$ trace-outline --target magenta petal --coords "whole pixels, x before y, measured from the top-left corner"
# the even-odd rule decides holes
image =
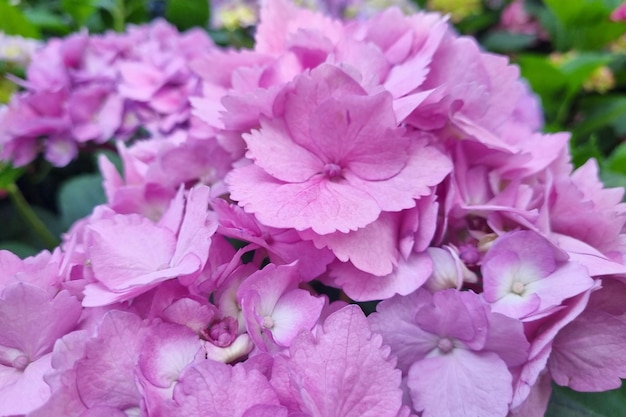
[[[243,413],[242,417],[288,417],[289,413],[287,408],[279,405],[254,405]],[[298,417],[296,416],[290,415],[293,417]]]
[[[179,383],[174,390],[174,402],[168,405],[170,409],[167,415],[171,417],[202,417],[206,416],[219,417],[242,417],[247,410],[257,405],[279,406],[276,394],[265,377],[259,372],[253,369],[248,371],[240,364],[232,366],[210,360],[205,360],[190,367],[185,371]]]
[[[28,283],[18,283],[6,287],[2,292],[0,298],[0,345],[16,349],[28,356],[30,360],[35,360],[44,354],[52,351],[53,346],[57,339],[63,336],[74,328],[82,310],[79,301],[66,291],[61,291],[53,298],[44,290]]]
[[[379,276],[389,275],[397,264],[399,255],[397,247],[399,214],[395,213],[382,213],[378,219],[361,229],[348,233],[337,232],[325,235],[319,235],[309,231],[300,232],[303,238],[311,238],[317,247],[328,247],[337,257],[342,262],[350,261],[353,266],[362,271]]]
[[[132,314],[120,311],[111,311],[104,316],[98,330],[98,336],[88,342],[85,351],[85,357],[76,363],[76,383],[78,387],[80,397],[87,408],[102,406],[109,406],[124,409],[138,406],[141,398],[140,394],[135,383],[135,368],[138,362],[143,338],[142,324],[140,318]]]
[[[349,263],[335,262],[329,266],[329,273],[336,285],[342,288],[349,297],[357,301],[383,300],[390,298],[396,294],[407,295],[419,288],[429,278],[432,271],[432,260],[426,253],[410,253],[408,260],[400,259],[397,265],[390,274],[383,276],[376,276],[357,269]]]
[[[184,368],[194,361],[197,356],[204,358],[201,343],[197,335],[189,328],[178,325],[166,323],[160,323],[149,328],[149,332],[143,343],[138,364],[142,374],[154,386],[165,388],[172,386],[178,379]]]
[[[289,136],[289,134],[281,120],[262,122],[262,129],[243,136],[249,148],[246,156],[254,160],[256,165],[272,176],[280,180],[290,182],[303,182],[322,171],[324,164],[315,154],[294,142]]]
[[[423,331],[415,322],[415,313],[419,306],[432,303],[432,293],[420,290],[406,296],[396,296],[378,304],[376,313],[369,315],[368,320],[373,331],[382,335],[385,343],[391,347],[391,351],[398,360],[398,367],[404,374],[408,373],[410,366],[417,361],[425,357],[436,348],[439,336]]]
[[[422,417],[501,417],[507,415],[512,396],[512,377],[505,364],[496,354],[488,352],[473,352],[462,349],[456,349],[449,354],[429,358],[416,362],[410,369],[407,382],[411,392],[414,408],[422,413]]]
[[[329,181],[320,175],[302,183],[283,183],[275,179],[256,166],[250,165],[233,170],[226,179],[230,183],[231,198],[237,201],[248,212],[254,213],[258,220],[265,225],[280,228],[294,228],[300,231],[312,228],[317,234],[325,234],[337,231],[346,232],[363,227],[372,222],[380,215],[380,209],[370,195],[345,183]]]
[[[22,415],[34,410],[43,405],[49,399],[51,392],[50,387],[44,380],[44,374],[51,370],[51,354],[47,354],[32,362],[22,371],[13,368],[0,365],[0,415],[5,416]]]
[[[195,255],[198,261],[197,273],[203,268],[209,253],[209,249],[211,242],[211,237],[217,229],[217,221],[212,218],[211,213],[208,211],[210,188],[205,186],[199,186],[192,189],[188,193],[184,216],[177,239],[176,248],[171,261],[172,266],[182,263],[184,258],[191,254]]]
[[[308,291],[297,289],[288,292],[277,302],[271,315],[274,325],[271,330],[274,340],[280,345],[285,346],[289,346],[298,333],[305,329],[309,330],[316,324],[325,303],[324,298],[312,296]]]
[[[128,288],[135,281],[140,281],[143,276],[168,268],[176,245],[176,237],[167,229],[159,227],[147,219],[136,215],[117,215],[112,219],[104,219],[93,223],[89,228],[91,232],[92,244],[90,250],[90,258],[95,278],[111,290]]]
[[[309,334],[302,334],[295,339],[290,349],[290,357],[286,362],[284,371],[289,374],[291,396],[299,399],[301,412],[311,415],[346,417],[396,417],[401,406],[400,371],[395,368],[395,361],[389,358],[389,349],[382,346],[382,337],[371,332],[366,319],[358,306],[347,306],[329,316],[314,338]]]
[[[561,385],[566,385],[577,391],[605,391],[621,387],[621,378],[626,378],[626,357],[623,350],[626,345],[626,319],[622,317],[616,317],[604,311],[592,311],[584,313],[558,333],[553,343],[553,348],[548,363],[549,370],[555,382]]]

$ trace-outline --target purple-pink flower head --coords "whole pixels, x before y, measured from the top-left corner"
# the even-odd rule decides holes
[[[557,309],[565,299],[575,296],[593,287],[593,281],[585,267],[578,263],[564,261],[564,254],[551,245],[549,241],[532,231],[517,231],[499,237],[490,248],[483,261],[482,269],[485,300],[492,303],[492,310],[511,317],[529,320],[541,317]]]
[[[260,129],[244,136],[248,149],[246,156],[254,162],[235,170],[226,178],[230,186],[231,198],[257,217],[261,223],[272,227],[291,228],[301,231],[309,229],[321,235],[338,231],[346,233],[364,227],[376,220],[383,211],[398,211],[414,207],[417,198],[431,194],[431,187],[440,183],[452,168],[447,158],[420,139],[407,137],[403,129],[398,128],[390,94],[386,92],[368,94],[355,79],[339,68],[325,64],[306,74],[301,75],[285,88],[274,104],[276,119],[262,120]]]

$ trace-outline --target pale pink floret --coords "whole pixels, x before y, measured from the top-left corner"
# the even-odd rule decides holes
[[[626,358],[623,353],[626,342],[626,308],[623,301],[626,294],[626,285],[618,281],[608,278],[603,281],[603,287],[591,294],[588,306],[583,313],[565,327],[556,335],[552,347],[552,352],[548,361],[548,367],[555,382],[561,385],[566,385],[578,391],[605,391],[615,389],[621,386],[621,378],[626,378]]]
[[[199,187],[189,192],[180,230],[158,225],[139,215],[113,215],[113,217],[99,220],[89,226],[89,258],[96,282],[87,285],[83,302],[84,306],[99,306],[130,299],[149,290],[164,281],[179,277],[188,277],[201,272],[207,260],[211,237],[218,226],[210,217],[208,211],[208,187]],[[178,204],[173,204],[173,212],[180,211],[166,216],[161,220],[165,223],[172,222],[174,227],[178,227],[182,213],[183,203],[181,194]]]
[[[400,373],[395,367],[395,361],[390,357],[388,347],[384,346],[381,337],[370,330],[366,318],[357,306],[347,306],[329,316],[315,334],[305,331],[296,338],[289,350],[289,357],[278,357],[273,370],[271,382],[279,394],[281,403],[288,406],[293,415],[311,415],[345,417],[395,417],[400,410],[401,404]]]
[[[489,307],[474,293],[450,289],[431,294],[423,288],[406,297],[395,297],[379,304],[377,313],[368,317],[373,329],[382,334],[384,342],[390,345],[393,354],[398,356],[398,366],[406,376],[414,410],[421,412],[423,416],[505,416],[512,398],[512,376],[508,368],[522,364],[526,359],[528,344],[524,336],[521,323],[490,311]]]
[[[261,270],[253,274],[244,281],[238,291],[237,297],[245,319],[246,330],[259,349],[274,351],[277,347],[288,347],[299,332],[312,329],[319,317],[325,302],[324,298],[312,296],[308,291],[296,287],[299,283],[298,268],[293,264],[278,266],[270,264]]]
[[[210,360],[204,360],[187,368],[183,373],[179,383],[175,386],[173,400],[164,403],[167,417],[200,417],[204,416],[227,417],[285,416],[284,407],[280,406],[276,393],[264,375],[256,369],[248,369],[242,364],[232,366]],[[267,414],[260,414],[263,410]]]
[[[567,262],[562,253],[558,251],[544,238],[532,231],[517,231],[502,236],[497,239],[484,258],[482,268],[485,300],[491,303],[494,311],[516,318],[532,320],[554,311],[565,300],[584,292],[593,286],[593,282],[585,267],[574,262]]]
[[[449,171],[451,167],[446,157],[422,143],[413,141],[397,128],[389,93],[367,95],[360,85],[346,73],[336,67],[324,65],[311,72],[311,76],[301,76],[285,92],[283,101],[276,104],[285,108],[283,117],[262,122],[262,129],[244,137],[249,148],[247,155],[255,163],[235,170],[227,178],[232,198],[268,226],[305,230],[309,228],[319,234],[356,230],[375,221],[382,211],[398,211],[416,206],[415,199],[432,193],[430,187],[438,184]],[[421,163],[428,165],[428,169],[419,169]]]
[[[44,381],[43,374],[50,370],[51,353],[56,340],[68,333],[76,326],[82,310],[77,299],[69,295],[66,290],[53,294],[30,283],[18,282],[5,287],[0,294],[0,415],[15,415],[26,414],[40,406],[47,401],[51,393],[50,389]]]

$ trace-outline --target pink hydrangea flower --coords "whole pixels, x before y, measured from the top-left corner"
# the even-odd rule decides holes
[[[545,239],[532,231],[518,231],[499,237],[487,253],[482,263],[484,294],[485,300],[491,303],[493,311],[501,313],[511,317],[531,320],[556,310],[564,300],[589,290],[594,284],[585,267],[577,263],[564,261],[563,254],[558,251]]]
[[[323,66],[311,72],[311,77],[301,76],[284,94],[284,101],[276,103],[284,108],[284,116],[262,123],[262,128],[244,137],[249,148],[247,155],[254,163],[234,170],[227,178],[232,198],[268,226],[303,230],[310,229],[319,234],[357,230],[375,221],[382,211],[397,211],[414,207],[416,199],[431,193],[431,187],[439,183],[451,169],[445,156],[421,141],[411,140],[397,127],[391,104],[391,97],[385,93],[369,96],[348,74],[332,66]]]
[[[396,297],[382,302],[377,308],[377,313],[369,317],[373,330],[381,334],[385,343],[390,345],[392,354],[398,356],[398,365],[406,377],[414,410],[425,416],[457,416],[461,415],[502,416],[507,415],[513,392],[513,377],[509,368],[522,364],[526,359],[529,345],[524,336],[521,323],[494,312],[476,294],[449,289],[431,294],[423,288],[406,297]]]
[[[316,333],[302,332],[294,341],[289,350],[289,356],[278,357],[273,370],[271,382],[277,391],[282,404],[288,407],[294,415],[333,415],[339,417],[387,417],[395,417],[400,412],[402,392],[400,388],[400,372],[394,367],[395,363],[389,354],[389,348],[383,345],[381,337],[371,331],[365,317],[357,306],[347,306],[329,315]]]

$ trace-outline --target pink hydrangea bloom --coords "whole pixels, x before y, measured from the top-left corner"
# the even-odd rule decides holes
[[[191,190],[188,194],[182,221],[174,213],[175,227],[181,226],[179,230],[163,225],[155,224],[149,220],[137,215],[122,215],[116,214],[111,218],[97,220],[88,227],[89,253],[90,267],[93,271],[96,282],[86,285],[83,305],[88,306],[105,305],[129,299],[147,291],[163,281],[183,276],[197,275],[202,271],[207,259],[211,238],[217,227],[207,210],[209,188],[204,186]],[[119,239],[123,241],[123,245],[119,245]],[[182,205],[182,193],[179,200]]]
[[[503,416],[507,413],[513,392],[513,378],[509,368],[522,364],[526,359],[528,348],[521,323],[494,312],[475,293],[446,290],[432,294],[425,290],[421,289],[406,297],[395,297],[380,304],[376,313],[369,317],[373,330],[381,333],[385,343],[390,345],[393,354],[397,355],[399,367],[407,377],[413,408],[425,416]]]
[[[545,239],[530,230],[509,233],[498,238],[483,259],[482,268],[485,300],[492,303],[492,310],[511,317],[531,320],[558,308],[563,300],[577,295],[590,289],[594,283],[584,266],[573,262],[566,262],[561,254]]]
[[[289,347],[295,337],[302,331],[311,329],[317,322],[325,302],[324,298],[314,297],[305,290],[297,288],[299,282],[298,269],[294,264],[277,266],[271,264],[253,274],[242,283],[238,291],[238,300],[241,307],[248,333],[254,341],[257,347],[263,350],[274,350],[277,345],[281,347]]]
[[[256,369],[248,369],[242,364],[235,365],[234,367],[210,360],[206,360],[187,368],[182,375],[180,382],[174,389],[174,395],[173,400],[166,403],[167,416],[176,417],[197,417],[209,415],[219,417],[260,417],[272,415],[281,416],[286,416],[284,408],[280,406],[277,395],[265,376]]]
[[[394,366],[394,360],[390,357],[388,347],[383,345],[381,337],[370,330],[366,318],[357,306],[348,306],[328,316],[321,327],[313,334],[304,331],[295,339],[289,350],[289,356],[277,358],[272,374],[271,382],[277,391],[282,403],[287,406],[294,415],[332,415],[340,417],[397,416],[401,406],[400,373]]]
[[[284,93],[284,101],[277,104],[284,107],[284,116],[262,123],[262,129],[244,137],[249,149],[247,155],[254,163],[234,170],[227,179],[232,197],[264,224],[275,227],[292,227],[298,230],[312,229],[315,233],[326,234],[338,231],[345,233],[365,226],[376,220],[382,211],[397,211],[414,207],[416,199],[431,192],[430,187],[439,183],[450,169],[446,157],[420,141],[413,141],[397,128],[391,105],[391,97],[384,93],[370,96],[346,73],[332,66],[324,66],[312,71],[310,77],[302,76]]]

